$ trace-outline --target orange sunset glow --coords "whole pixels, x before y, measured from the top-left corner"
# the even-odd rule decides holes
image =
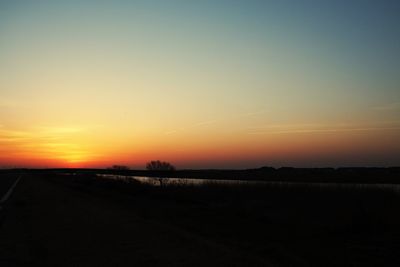
[[[260,166],[390,166],[400,164],[400,98],[399,47],[391,44],[399,41],[398,28],[388,19],[380,23],[368,20],[370,9],[342,22],[305,9],[293,14],[287,12],[284,5],[279,7],[279,16],[260,3],[244,7],[240,4],[221,9],[209,3],[181,5],[174,2],[162,8],[154,3],[104,3],[98,6],[88,0],[78,4],[45,1],[40,4],[15,5],[11,2],[0,4],[0,167],[106,167],[116,163],[142,169],[148,160],[161,159],[172,162],[179,168],[248,168]],[[383,23],[387,33],[379,31]],[[360,25],[358,20],[371,22]]]

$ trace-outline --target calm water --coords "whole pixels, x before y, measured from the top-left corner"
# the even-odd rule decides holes
[[[298,185],[303,183],[288,182],[256,181],[233,180],[211,179],[183,178],[162,178],[163,185],[188,185],[188,186],[209,184],[228,185],[258,185],[256,184],[265,185],[267,184],[272,185]],[[380,188],[384,190],[395,191],[400,193],[400,185],[392,184],[353,184],[323,183],[305,183],[304,185],[322,188],[328,188],[333,186],[337,187],[346,188]],[[135,176],[116,175],[104,174],[97,174],[97,176],[110,179],[123,180],[125,181],[130,179],[138,181],[144,184],[155,186],[160,186],[160,182],[158,178],[153,177]]]
[[[211,179],[184,178],[162,178],[163,185],[192,185],[215,184],[234,184],[241,185],[250,184],[248,185],[255,184],[263,184],[267,182],[255,181],[231,180]],[[160,186],[160,180],[154,177],[134,176],[113,175],[105,174],[97,174],[97,176],[105,178],[120,180],[126,180],[132,179],[138,181],[142,183],[156,186]]]

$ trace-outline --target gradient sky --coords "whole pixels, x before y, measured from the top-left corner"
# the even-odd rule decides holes
[[[207,1],[90,1],[86,0],[56,1],[13,1],[1,0],[0,5],[0,166],[53,167],[102,167],[120,163],[143,169],[146,161],[156,159],[170,161],[179,168],[239,168],[264,166],[387,166],[400,164],[400,1],[298,1],[217,0]]]

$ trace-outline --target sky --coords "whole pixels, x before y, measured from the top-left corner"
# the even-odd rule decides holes
[[[1,0],[0,5],[0,167],[104,167],[117,164],[143,169],[147,161],[158,159],[171,162],[178,168],[250,168],[264,166],[326,167],[355,166],[400,166],[400,15],[400,1],[372,1],[366,0],[310,1],[207,0],[131,1],[121,0],[21,1]]]

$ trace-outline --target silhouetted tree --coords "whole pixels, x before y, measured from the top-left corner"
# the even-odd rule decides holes
[[[175,169],[175,167],[171,164],[169,162],[159,161],[161,160],[157,160],[155,161],[151,161],[146,164],[146,169],[152,171],[174,171]],[[160,183],[160,186],[164,185],[162,183],[163,177],[159,177],[158,179]]]

